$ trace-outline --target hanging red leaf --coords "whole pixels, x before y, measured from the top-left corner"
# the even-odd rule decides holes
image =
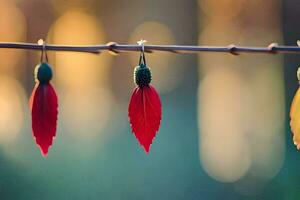
[[[158,94],[153,86],[149,85],[141,88],[140,87],[136,87],[132,95],[129,106],[129,117],[132,130],[134,134],[139,142],[144,148],[147,154],[148,152],[149,154],[150,146],[159,128],[161,119],[161,102]]]
[[[40,147],[42,155],[45,156],[47,155],[49,147],[52,145],[52,142],[56,134],[56,130],[58,110],[57,111],[58,106],[57,97],[55,92],[51,84],[40,84],[37,88],[35,92],[34,97],[32,108],[32,124],[33,134],[37,145]]]
[[[128,110],[129,114],[129,119],[132,131],[140,144],[144,148],[146,153],[149,153],[152,142],[159,128],[160,124],[162,111],[161,106],[161,102],[159,96],[157,92],[153,86],[149,84],[151,80],[151,73],[149,68],[145,64],[141,64],[135,68],[135,83],[139,86],[135,88],[135,89],[131,97]]]
[[[56,134],[56,130],[58,110],[58,102],[56,92],[52,86],[49,82],[52,77],[52,73],[51,69],[47,63],[43,63],[38,66],[37,76],[38,80],[32,93],[30,100],[30,105],[32,116],[32,124],[33,136],[36,142],[40,149],[43,156],[47,156],[48,150],[51,145]]]

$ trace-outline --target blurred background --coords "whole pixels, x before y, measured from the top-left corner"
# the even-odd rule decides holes
[[[156,52],[146,55],[147,62],[153,73],[153,83],[161,95],[163,110],[162,124],[152,146],[150,154],[146,155],[131,132],[127,117],[127,108],[133,85],[133,69],[138,62],[139,53],[123,53],[115,57],[105,52],[100,55],[66,52],[48,52],[49,62],[54,70],[54,84],[59,96],[59,115],[57,136],[47,158],[43,158],[32,137],[30,113],[28,107],[28,100],[34,85],[33,71],[40,58],[40,52],[0,48],[0,199],[152,199],[300,199],[300,154],[293,145],[288,116],[291,100],[298,87],[296,73],[300,60],[300,55],[254,55],[244,54],[237,56],[219,53],[205,53],[186,55]],[[293,46],[300,37],[300,27],[297,22],[300,16],[300,1],[296,0],[188,0],[133,0],[129,1],[79,0],[0,0],[0,42],[35,42],[42,37],[52,44],[104,44],[110,41],[126,44],[134,44],[143,37],[151,44],[206,45],[225,45],[266,46],[273,42]]]

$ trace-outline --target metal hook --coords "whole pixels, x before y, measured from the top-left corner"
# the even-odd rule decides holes
[[[45,53],[46,62],[48,63],[48,58],[46,50],[46,43],[43,39],[39,39],[38,42],[39,45],[42,45],[42,52],[40,62],[43,63],[43,58]]]
[[[137,44],[141,46],[141,52],[140,56],[139,65],[143,64],[146,65],[145,55],[144,52],[145,54],[145,49],[144,45],[147,41],[142,39],[136,43],[139,43]]]

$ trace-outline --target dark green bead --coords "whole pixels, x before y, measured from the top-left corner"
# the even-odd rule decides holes
[[[52,70],[48,63],[42,63],[38,65],[37,64],[35,71],[35,76],[39,81],[41,83],[48,83],[52,78]]]
[[[148,86],[151,81],[152,77],[151,76],[151,72],[150,70],[146,65],[142,64],[140,65],[135,67],[134,72],[134,80],[136,84],[140,87]]]

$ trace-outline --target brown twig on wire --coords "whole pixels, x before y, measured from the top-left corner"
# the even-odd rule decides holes
[[[273,43],[266,47],[250,47],[230,45],[228,46],[203,46],[181,45],[144,45],[145,52],[161,51],[165,51],[175,53],[187,53],[210,52],[217,52],[230,53],[234,55],[237,55],[241,53],[260,53],[273,54],[277,53],[286,54],[300,54],[300,46],[281,46]],[[106,44],[94,45],[62,45],[46,44],[44,48],[48,51],[66,51],[81,52],[94,53],[96,54],[102,51],[108,51],[112,52],[116,54],[120,52],[137,51],[142,51],[142,45],[127,45],[118,44],[114,42],[110,42]],[[24,49],[33,50],[42,50],[44,46],[36,43],[26,43],[4,42],[0,42],[0,48]]]

